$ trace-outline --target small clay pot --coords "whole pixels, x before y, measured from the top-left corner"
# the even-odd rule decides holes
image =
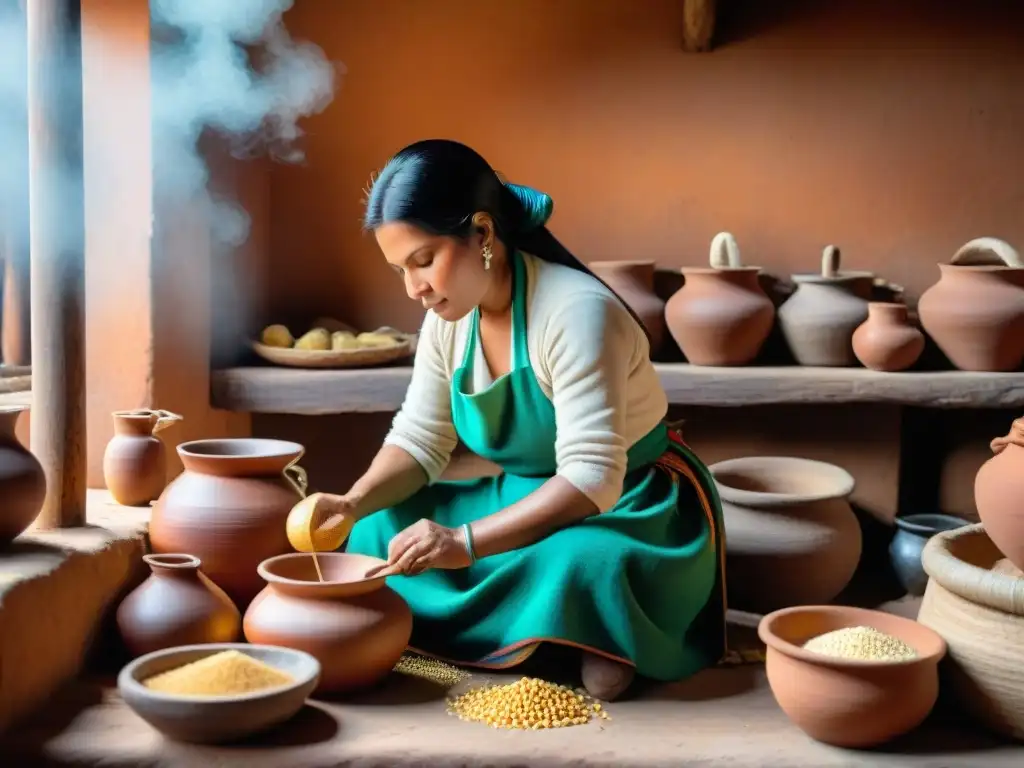
[[[995,455],[982,465],[975,477],[974,495],[979,517],[988,535],[1007,559],[1019,569],[1024,570],[1024,463],[1024,418],[1013,421],[1009,434],[991,441],[991,449]]]
[[[964,371],[1001,372],[1018,370],[1024,360],[1024,260],[1007,242],[994,238],[978,238],[967,243],[958,250],[948,264],[939,264],[940,280],[921,295],[918,310],[922,326],[955,367]]]
[[[404,600],[386,585],[384,577],[365,578],[366,571],[384,561],[368,556],[334,552],[317,554],[324,581],[319,581],[311,554],[291,554],[270,558],[259,565],[259,574],[268,584],[247,609],[243,623],[245,638],[252,643],[283,646],[311,653],[321,664],[320,692],[346,692],[370,686],[388,675],[406,649],[412,630],[412,614]]]
[[[20,443],[15,434],[17,419],[22,412],[28,409],[24,406],[0,406],[0,546],[6,546],[31,525],[39,513],[46,495],[46,481],[44,471],[36,457]]]
[[[958,528],[970,524],[967,520],[954,516],[942,514],[917,514],[896,517],[894,522],[897,530],[889,546],[890,560],[898,580],[907,593],[914,596],[923,595],[928,581],[928,577],[921,564],[921,554],[929,539],[937,533]]]
[[[751,362],[757,357],[774,324],[775,307],[759,283],[760,267],[743,266],[735,238],[729,232],[721,232],[712,240],[709,259],[710,267],[686,267],[681,270],[685,278],[684,286],[670,298],[665,307],[667,328],[690,364],[705,366],[740,366]]]
[[[166,486],[167,478],[165,448],[157,433],[181,420],[182,416],[163,410],[140,410],[114,411],[113,416],[115,434],[106,447],[103,459],[104,480],[108,490],[115,501],[125,506],[146,506],[158,498]]]
[[[595,261],[588,264],[591,271],[619,296],[636,314],[649,334],[651,341],[651,357],[655,356],[663,346],[666,329],[665,316],[665,302],[654,292],[655,263],[651,261]]]
[[[765,664],[768,681],[776,701],[793,723],[815,740],[838,747],[865,748],[880,745],[908,732],[922,723],[934,707],[939,689],[938,663],[946,654],[946,644],[936,632],[910,619],[878,611],[842,606],[800,606],[781,610],[765,616],[759,624],[758,634],[767,647]],[[917,658],[896,662],[883,662],[839,659],[802,649],[803,644],[812,638],[831,631],[855,626],[867,626],[900,639],[918,653]]]
[[[852,339],[852,346],[857,359],[867,368],[878,371],[891,372],[901,371],[911,367],[919,358],[925,348],[925,339],[923,333],[911,324],[906,304],[871,301],[868,305],[868,319],[855,330]]]
[[[862,550],[861,528],[847,499],[856,485],[852,476],[844,469],[828,463],[795,457],[748,457],[723,461],[710,466],[722,503],[727,549],[728,598],[730,607],[762,614],[782,607],[830,602],[847,586],[857,568]]]
[[[869,272],[844,272],[840,270],[840,251],[835,245],[828,245],[823,252],[820,273],[796,274],[791,276],[798,289],[778,309],[780,329],[796,361],[803,366],[847,367],[857,363],[852,344],[854,332],[868,318],[868,304],[874,288],[874,275]]]
[[[125,598],[118,607],[116,619],[124,644],[134,657],[175,646],[209,643],[225,643],[239,640],[241,632],[241,613],[226,593],[200,571],[200,559],[187,554],[149,555],[142,557],[152,572],[148,579]]]
[[[1024,741],[1024,574],[1001,555],[981,524],[977,524],[937,534],[926,545],[922,554],[923,567],[930,577],[918,615],[918,621],[939,633],[948,645],[949,652],[944,671],[943,686],[950,694],[949,699],[977,722],[996,733]]]

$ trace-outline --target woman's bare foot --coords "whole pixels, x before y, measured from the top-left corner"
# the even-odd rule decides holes
[[[583,685],[592,697],[605,701],[612,701],[618,698],[629,686],[635,678],[635,667],[592,653],[584,652],[582,658],[582,665],[581,669]]]

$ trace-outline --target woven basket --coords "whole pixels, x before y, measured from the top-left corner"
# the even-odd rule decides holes
[[[382,327],[373,332],[392,336],[398,342],[394,346],[375,348],[364,348],[349,350],[310,350],[269,346],[256,341],[250,341],[252,349],[263,359],[276,365],[301,368],[323,368],[327,369],[369,367],[383,365],[408,358],[415,352],[416,335],[406,334],[389,327]],[[320,321],[312,327],[324,327],[330,331],[339,330],[354,330],[345,325],[335,322]]]
[[[934,629],[946,640],[948,647],[944,682],[951,687],[959,705],[983,725],[998,733],[1024,741],[1024,575],[1005,559],[986,534],[982,525],[978,524],[938,534],[929,541],[922,554],[922,565],[930,577],[918,617],[919,622]]]

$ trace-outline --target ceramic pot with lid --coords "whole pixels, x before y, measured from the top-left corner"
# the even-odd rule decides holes
[[[237,642],[241,634],[241,614],[226,593],[201,572],[199,558],[186,554],[148,555],[142,557],[152,572],[149,578],[127,596],[118,607],[116,619],[125,646],[135,657],[174,646],[209,643]]]
[[[0,406],[0,546],[7,545],[23,532],[32,524],[39,513],[46,495],[46,478],[41,464],[31,452],[21,444],[15,433],[17,419],[22,412],[28,409],[24,406]]]
[[[848,500],[855,486],[853,477],[843,468],[825,462],[795,457],[744,457],[719,462],[709,467],[722,502],[726,538],[729,606],[760,614],[795,605],[827,604],[848,585],[859,563],[862,549],[862,531]]]
[[[854,332],[868,317],[868,304],[874,288],[874,274],[862,271],[841,271],[841,253],[835,245],[829,245],[823,250],[820,273],[792,274],[792,279],[798,289],[779,307],[778,314],[781,331],[796,361],[803,366],[843,367],[857,365],[852,343]]]
[[[775,312],[774,305],[759,283],[760,267],[743,265],[736,239],[729,232],[721,232],[711,241],[709,267],[684,267],[681,271],[685,278],[684,286],[670,298],[665,309],[667,328],[690,364],[706,366],[739,366],[752,362],[758,355],[774,324]]]
[[[153,551],[158,554],[187,552],[199,558],[207,576],[225,591],[240,608],[244,608],[264,586],[257,569],[260,563],[271,557],[291,551],[286,530],[286,520],[293,507],[305,496],[307,482],[305,473],[297,464],[305,450],[300,444],[283,440],[248,438],[192,440],[177,447],[185,471],[169,484],[154,506],[149,531]]]
[[[919,301],[918,310],[923,328],[955,367],[963,371],[1004,372],[1017,370],[1024,359],[1024,261],[1012,246],[996,238],[985,237],[969,241],[956,252],[948,264],[939,264],[940,280],[923,293]]]
[[[595,261],[588,264],[589,269],[620,297],[638,316],[651,338],[651,357],[658,353],[663,343],[666,329],[664,309],[666,303],[654,292],[655,263],[651,261],[627,261]]]
[[[868,302],[868,318],[855,331],[852,338],[852,346],[857,359],[867,368],[883,372],[901,371],[911,367],[919,358],[925,347],[924,335],[910,322],[908,308],[903,303],[887,302]]]
[[[166,486],[167,475],[164,443],[156,434],[181,420],[182,416],[163,410],[138,409],[113,412],[114,435],[107,445],[103,456],[103,470],[106,487],[116,502],[126,506],[145,506],[158,498]]]
[[[1014,420],[1007,436],[995,438],[991,443],[991,450],[995,454],[982,465],[975,477],[974,495],[979,517],[992,541],[1011,563],[1019,569],[1024,570],[1024,487],[1024,418]]]
[[[247,642],[282,646],[304,651],[317,658],[321,665],[321,676],[318,691],[340,693],[368,687],[387,676],[405,651],[412,633],[412,614],[404,600],[385,584],[385,577],[365,578],[370,567],[382,565],[384,561],[368,556],[335,552],[317,554],[323,581],[319,581],[312,554],[294,553],[268,559],[259,565],[259,574],[266,582],[266,587],[250,605],[244,617],[243,628]]]

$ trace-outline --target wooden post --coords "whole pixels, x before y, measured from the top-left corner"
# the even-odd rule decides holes
[[[30,188],[32,403],[31,448],[46,470],[47,497],[35,525],[40,528],[72,527],[85,524],[86,500],[85,410],[84,217],[81,21],[81,0],[33,0],[27,4],[29,75],[28,79]]]

